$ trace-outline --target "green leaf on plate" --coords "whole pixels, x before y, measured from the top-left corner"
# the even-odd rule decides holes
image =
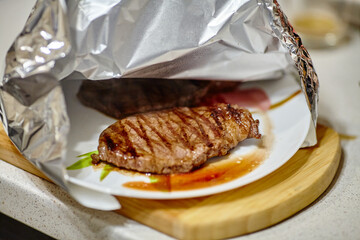
[[[159,179],[157,177],[153,176],[149,176],[150,182],[151,183],[155,183],[159,181]]]
[[[98,154],[98,151],[96,150],[94,151],[82,154],[77,156],[78,158],[83,157],[91,157],[92,154]]]
[[[101,174],[100,175],[100,181],[104,180],[107,176],[114,168],[114,167],[108,164],[106,164],[102,170]]]
[[[84,168],[88,167],[92,165],[92,160],[91,155],[94,154],[98,154],[98,151],[94,151],[87,153],[77,156],[77,157],[81,158],[80,160],[71,165],[66,168],[68,170],[75,170]]]

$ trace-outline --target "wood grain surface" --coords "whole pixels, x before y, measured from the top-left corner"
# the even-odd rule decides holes
[[[314,147],[301,149],[283,166],[269,175],[257,181],[237,189],[214,195],[199,198],[172,200],[149,200],[119,197],[118,198],[123,208],[116,212],[179,239],[218,239],[237,236],[259,230],[275,224],[291,216],[307,206],[322,194],[330,184],[334,177],[339,164],[341,152],[339,135],[332,129],[321,125],[317,127],[318,144]],[[0,158],[16,166],[43,178],[48,179],[43,174],[21,156],[1,129],[0,136]]]

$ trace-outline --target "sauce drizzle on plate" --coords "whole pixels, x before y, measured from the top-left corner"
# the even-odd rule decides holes
[[[246,174],[252,171],[261,164],[266,157],[266,150],[261,148],[240,157],[234,157],[227,159],[223,159],[219,161],[206,164],[202,167],[189,173],[164,175],[148,174],[151,182],[137,181],[126,182],[123,186],[133,189],[151,191],[164,191],[168,192],[185,190],[189,190],[205,188],[229,182]]]

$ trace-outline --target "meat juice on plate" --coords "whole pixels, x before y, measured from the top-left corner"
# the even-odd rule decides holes
[[[267,155],[267,149],[259,149],[240,157],[223,157],[225,158],[212,163],[205,163],[205,166],[188,173],[172,174],[165,175],[147,174],[150,178],[150,182],[137,181],[129,182],[122,185],[126,187],[140,190],[157,191],[173,191],[190,190],[210,187],[229,182],[242,176],[252,171],[261,164]]]

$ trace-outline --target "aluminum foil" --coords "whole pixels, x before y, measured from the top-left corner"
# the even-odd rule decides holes
[[[237,80],[248,81],[279,78],[284,73],[296,71],[310,110],[312,115],[313,122],[304,146],[310,146],[316,143],[315,129],[317,116],[318,86],[318,79],[308,53],[276,1],[264,0],[219,1],[215,0],[177,0],[173,1],[143,0],[119,0],[115,1],[91,0],[77,0],[65,2],[60,0],[38,0],[23,30],[15,40],[6,57],[5,73],[0,82],[1,106],[1,117],[8,135],[23,155],[57,183],[66,189],[85,205],[95,207],[81,200],[80,191],[66,182],[62,162],[66,146],[69,123],[63,94],[59,81],[72,74],[79,73],[86,79],[97,80],[126,77]]]

